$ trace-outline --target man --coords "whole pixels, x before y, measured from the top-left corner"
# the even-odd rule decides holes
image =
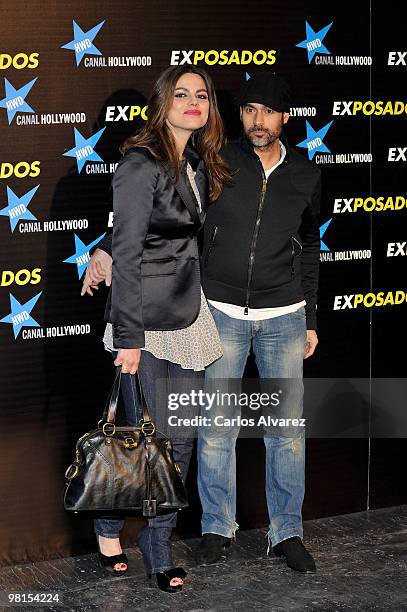
[[[223,156],[234,176],[234,182],[209,209],[205,222],[202,261],[202,284],[220,335],[224,355],[205,370],[205,390],[210,393],[223,386],[227,380],[242,378],[249,350],[253,349],[260,377],[264,382],[264,390],[275,380],[284,391],[278,417],[301,419],[303,390],[302,377],[303,358],[312,355],[317,344],[316,325],[316,302],[320,245],[318,217],[320,193],[320,173],[317,167],[288,146],[281,133],[289,118],[290,99],[286,83],[275,75],[259,74],[248,81],[240,96],[240,116],[245,134],[240,141],[226,145]],[[289,566],[299,571],[315,571],[314,561],[302,543],[302,524],[301,513],[304,491],[304,437],[297,429],[281,431],[266,427],[266,495],[270,521],[269,540],[275,553],[285,557]],[[198,438],[198,485],[203,510],[202,523],[203,538],[197,552],[198,562],[213,562],[219,559],[223,549],[234,536],[237,526],[235,522],[235,445],[239,426],[212,425],[216,416],[229,416],[230,408],[215,404],[211,409],[212,427],[202,427]],[[230,416],[237,416],[236,406]]]
[[[233,181],[210,208],[205,221],[202,260],[202,284],[221,338],[224,355],[205,370],[205,389],[209,394],[228,381],[242,378],[248,355],[252,347],[264,389],[277,380],[282,396],[278,417],[298,419],[302,416],[303,387],[302,376],[303,359],[312,355],[318,342],[316,331],[316,304],[319,258],[319,228],[320,170],[289,146],[281,132],[289,118],[290,100],[287,84],[280,77],[270,74],[257,74],[246,83],[239,100],[244,134],[240,141],[224,146],[223,156],[233,174]],[[275,554],[284,558],[290,568],[303,572],[315,572],[314,560],[302,543],[302,507],[304,492],[304,436],[298,427],[281,431],[275,427],[266,427],[264,439],[266,450],[266,495],[270,522],[268,538]],[[225,416],[228,409],[215,403],[210,410],[213,426],[200,428],[198,443],[198,485],[202,508],[202,539],[196,553],[197,563],[213,563],[218,561],[239,527],[235,521],[236,504],[235,445],[239,430],[239,426],[214,426],[215,416]],[[81,293],[89,292],[106,274],[105,256],[96,253]],[[233,416],[237,415],[238,407],[232,406]]]

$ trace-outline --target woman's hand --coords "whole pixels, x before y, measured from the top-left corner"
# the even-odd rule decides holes
[[[114,363],[115,366],[122,366],[122,374],[135,374],[138,369],[141,356],[141,349],[119,349],[118,354]]]

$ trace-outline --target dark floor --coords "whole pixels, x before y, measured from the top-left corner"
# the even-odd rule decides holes
[[[237,540],[227,558],[217,565],[202,567],[194,566],[191,552],[197,540],[177,541],[175,545],[176,562],[189,569],[189,576],[181,593],[171,595],[161,592],[145,578],[141,557],[137,548],[127,550],[131,566],[125,577],[119,578],[108,576],[98,567],[96,554],[0,569],[0,591],[15,590],[29,592],[60,591],[64,603],[47,607],[42,604],[31,606],[0,607],[1,610],[48,610],[81,611],[102,610],[107,612],[130,611],[185,611],[194,612],[256,610],[337,611],[341,610],[362,611],[390,610],[395,611],[407,611],[407,506],[392,508],[305,522],[305,542],[314,555],[318,566],[317,575],[303,575],[292,571],[281,561],[273,556],[266,558],[265,530],[253,530],[238,533]]]

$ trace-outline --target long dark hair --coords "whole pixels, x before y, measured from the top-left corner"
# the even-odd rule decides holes
[[[187,72],[199,75],[204,80],[208,94],[209,102],[209,114],[207,124],[194,132],[192,136],[193,144],[200,158],[204,160],[209,180],[209,196],[211,201],[218,199],[224,184],[230,182],[231,176],[227,166],[221,157],[219,153],[225,139],[224,125],[217,106],[216,94],[212,80],[204,70],[195,66],[183,66],[181,67],[170,67],[163,72],[154,85],[151,96],[148,101],[148,121],[138,134],[127,139],[121,147],[122,153],[133,146],[142,146],[148,148],[152,155],[162,161],[168,162],[175,176],[178,176],[180,162],[174,137],[166,122],[169,111],[172,105],[175,88],[180,77]]]

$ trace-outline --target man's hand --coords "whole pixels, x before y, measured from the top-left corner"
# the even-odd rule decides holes
[[[118,354],[114,363],[115,366],[122,366],[122,373],[125,374],[129,373],[134,375],[138,369],[141,356],[141,349],[119,349]]]
[[[86,272],[81,291],[81,296],[84,296],[86,293],[93,296],[92,288],[98,290],[98,284],[104,280],[107,287],[111,285],[112,271],[112,259],[110,255],[101,249],[97,248],[91,258],[87,267]]]
[[[304,352],[304,359],[306,359],[314,354],[314,352],[318,343],[318,339],[317,334],[315,330],[307,330],[307,337]]]

